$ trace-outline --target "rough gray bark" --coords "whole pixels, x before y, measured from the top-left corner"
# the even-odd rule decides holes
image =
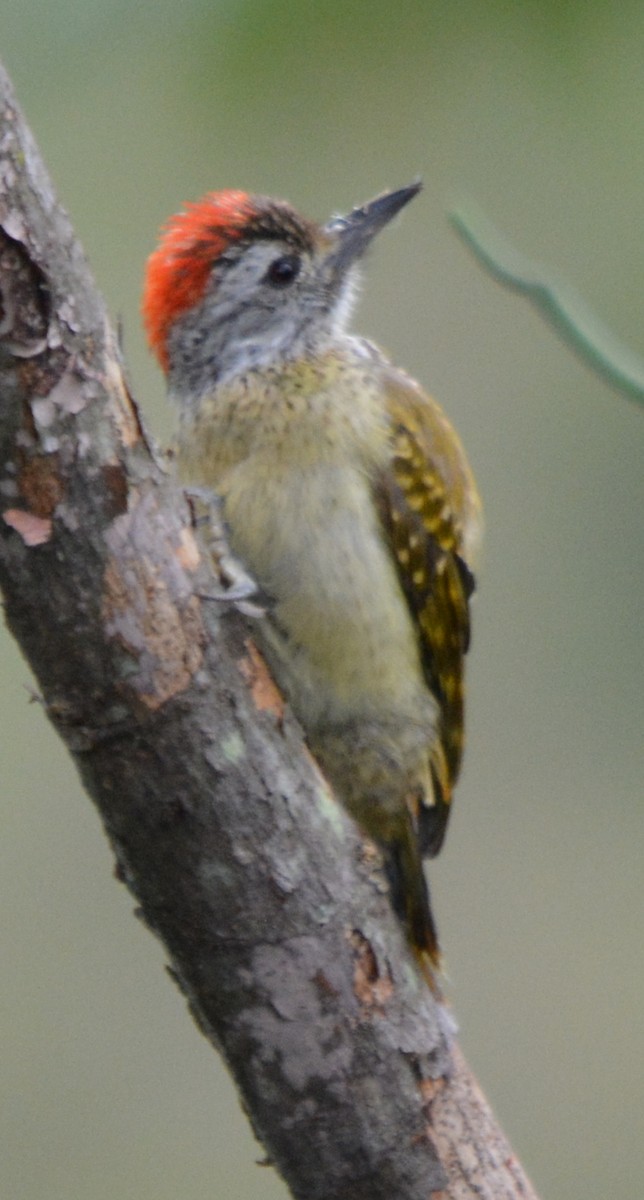
[[[213,586],[210,565],[194,531],[190,507],[148,442],[123,376],[119,353],[83,255],[61,210],[4,74],[0,73],[0,574],[8,622],[38,678],[46,711],[72,755],[114,847],[120,877],[135,896],[143,917],[168,948],[172,971],[205,1035],[224,1056],[237,1082],[253,1127],[296,1197],[308,1200],[425,1200],[429,1197],[535,1197],[458,1052],[447,1045],[444,1018],[412,962],[387,896],[378,858],[333,799],[266,673],[247,621],[203,598]]]

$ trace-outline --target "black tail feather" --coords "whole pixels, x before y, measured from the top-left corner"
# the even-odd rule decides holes
[[[399,839],[388,843],[386,861],[394,908],[406,927],[410,941],[419,958],[426,963],[427,958],[436,971],[440,971],[440,953],[437,934],[431,910],[429,890],[423,868],[419,845],[411,820],[405,835]]]

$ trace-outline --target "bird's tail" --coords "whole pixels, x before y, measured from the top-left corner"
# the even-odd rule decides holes
[[[436,928],[431,909],[429,890],[425,875],[416,831],[410,818],[398,837],[387,844],[387,869],[394,907],[405,924],[411,945],[432,991],[437,998],[441,998],[441,990],[437,980],[441,970],[441,958]]]

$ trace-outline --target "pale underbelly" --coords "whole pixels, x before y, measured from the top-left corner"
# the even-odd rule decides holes
[[[281,489],[274,477],[267,481],[260,503],[256,478],[251,493],[244,487],[230,488],[225,498],[225,513],[230,529],[232,547],[273,601],[263,634],[273,665],[297,713],[307,723],[323,721],[331,711],[338,721],[372,713],[397,715],[397,719],[409,719],[428,703],[429,696],[423,675],[417,633],[363,476],[337,471],[334,478],[315,472]],[[312,520],[311,513],[323,513],[323,520]]]

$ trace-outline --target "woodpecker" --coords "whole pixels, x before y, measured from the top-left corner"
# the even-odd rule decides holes
[[[437,403],[372,344],[348,331],[359,261],[374,237],[421,189],[416,184],[383,194],[322,226],[303,217],[286,202],[235,190],[213,191],[169,220],[148,262],[142,309],[149,342],[166,374],[169,394],[180,410],[176,461],[182,481],[217,494],[231,550],[271,602],[265,618],[258,622],[261,645],[276,680],[303,727],[311,748],[340,800],[365,832],[382,847],[393,898],[421,967],[436,992],[440,953],[422,861],[441,850],[463,749],[463,662],[469,640],[469,606],[482,512],[473,476],[458,436]]]

